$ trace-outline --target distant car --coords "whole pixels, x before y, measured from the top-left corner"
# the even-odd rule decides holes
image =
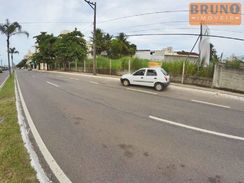
[[[170,84],[170,77],[168,73],[162,68],[143,68],[136,71],[132,74],[126,74],[121,77],[121,82],[124,86],[135,85],[151,87],[154,87],[156,91],[161,91],[165,88]]]
[[[32,68],[28,68],[28,71],[32,71]]]

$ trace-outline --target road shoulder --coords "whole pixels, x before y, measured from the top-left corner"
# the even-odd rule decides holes
[[[0,149],[0,182],[38,182],[36,178],[36,174],[34,170],[31,166],[31,162],[28,154],[24,146],[23,140],[20,133],[20,127],[18,123],[16,108],[15,103],[14,82],[14,78],[13,76],[8,79],[3,87],[0,91],[0,139],[1,144]]]

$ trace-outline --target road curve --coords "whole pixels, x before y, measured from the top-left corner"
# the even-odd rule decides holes
[[[170,88],[163,92],[156,92],[152,89],[137,87],[124,88],[117,81],[75,76],[71,77],[63,74],[42,73],[31,71],[17,71],[18,79],[22,93],[33,120],[45,144],[59,165],[72,182],[84,182],[88,183],[113,182],[119,183],[130,182],[136,183],[159,182],[244,182],[244,141],[196,131],[164,123],[150,118],[151,116],[193,127],[238,137],[244,137],[244,103],[239,101],[218,97],[178,90]],[[193,101],[202,101],[202,103]]]

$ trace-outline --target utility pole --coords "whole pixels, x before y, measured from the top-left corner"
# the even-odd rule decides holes
[[[202,39],[203,31],[203,27],[201,23],[200,28],[200,36],[199,49],[199,59],[198,70],[201,65],[202,63],[202,57],[201,52],[202,46],[201,48]]]
[[[201,36],[202,35],[199,35],[191,50],[188,54],[187,58],[185,58],[187,59],[183,61],[183,65],[182,74],[181,83],[184,84],[184,80],[185,70],[186,61],[187,62],[190,56],[190,55],[193,51],[199,40]]]
[[[93,35],[93,74],[96,75],[96,2],[92,2],[87,0],[85,0],[86,4],[87,2],[88,4],[94,11],[94,20]]]

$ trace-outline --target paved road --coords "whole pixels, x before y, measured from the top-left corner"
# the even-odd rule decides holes
[[[8,75],[8,71],[3,71],[3,73],[0,73],[0,87],[6,79]]]
[[[102,79],[79,76],[71,76],[63,74],[59,74],[22,71],[17,71],[18,78],[23,95],[34,122],[44,142],[57,162],[66,174],[73,182],[98,183],[123,183],[128,182],[132,183],[187,182],[206,182],[213,183],[218,182],[237,183],[244,182],[244,141],[234,139],[196,131],[149,118],[151,116],[189,126],[216,132],[223,134],[244,137],[244,102],[207,94],[182,90],[178,88],[170,87],[165,91],[157,92],[149,88],[134,87],[124,88],[115,80]],[[209,103],[199,103],[199,101]],[[212,103],[217,105],[208,105]]]

